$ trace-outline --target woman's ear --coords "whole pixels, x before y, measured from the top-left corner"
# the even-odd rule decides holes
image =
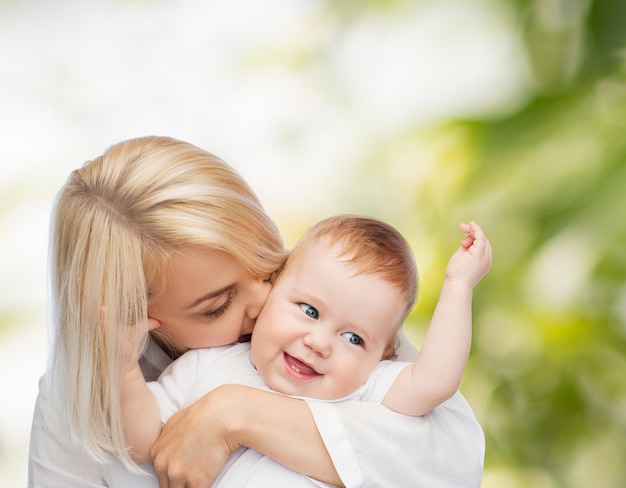
[[[157,328],[161,325],[159,320],[152,318],[148,317],[148,332]],[[100,306],[100,320],[104,320],[105,315],[106,311],[104,306]]]
[[[159,320],[152,318],[149,317],[148,320],[148,331],[150,331],[156,329],[161,325]]]

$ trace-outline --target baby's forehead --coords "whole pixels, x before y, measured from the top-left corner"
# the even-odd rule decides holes
[[[355,260],[355,251],[343,240],[333,240],[327,237],[323,237],[314,240],[310,240],[297,246],[290,254],[285,267],[303,262],[312,258],[318,260],[331,261],[346,267],[348,269],[353,270],[354,274],[360,274],[366,270],[358,260]]]

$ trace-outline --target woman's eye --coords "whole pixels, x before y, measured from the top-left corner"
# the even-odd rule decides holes
[[[225,313],[232,303],[233,299],[231,295],[229,295],[226,301],[218,307],[214,309],[208,311],[203,314],[204,315],[208,317],[215,318],[219,317]]]
[[[319,314],[317,310],[313,307],[307,304],[303,303],[300,306],[301,310],[307,315],[312,318],[317,320],[319,318]]]
[[[341,334],[344,338],[348,340],[351,344],[358,345],[362,345],[363,341],[361,337],[351,332],[348,332]]]

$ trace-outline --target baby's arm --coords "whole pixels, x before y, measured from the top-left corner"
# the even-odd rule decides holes
[[[155,397],[148,388],[138,363],[136,363],[124,376],[121,387],[121,404],[123,429],[126,443],[130,448],[130,453],[133,460],[141,465],[152,462],[150,451],[151,447],[157,440],[161,432],[161,421],[159,407]]]
[[[467,234],[459,248],[451,258],[447,266],[443,287],[421,350],[415,362],[402,371],[383,400],[383,405],[395,411],[408,415],[418,416],[426,414],[449,398],[457,391],[462,378],[471,345],[472,311],[472,289],[489,270],[491,266],[491,246],[483,231],[474,221],[469,224],[461,224],[461,230]]]
[[[138,359],[136,359],[122,379],[120,391],[120,400],[123,431],[126,443],[130,450],[131,457],[136,463],[145,464],[153,462],[149,451],[160,435],[162,426],[159,406],[155,397],[148,387],[139,365]],[[136,337],[130,336],[124,346],[124,358],[137,358],[137,346]],[[147,318],[147,332],[158,328],[160,324],[157,319]]]

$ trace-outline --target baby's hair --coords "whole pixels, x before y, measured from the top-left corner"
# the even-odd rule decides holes
[[[302,252],[312,245],[321,242],[326,244],[338,253],[338,257],[344,259],[345,263],[354,268],[356,274],[370,274],[379,276],[385,281],[396,287],[404,296],[404,309],[400,321],[396,326],[398,330],[412,309],[417,299],[418,285],[418,275],[414,256],[406,239],[392,226],[374,218],[355,215],[339,215],[322,220],[307,231],[301,239],[297,242],[286,263],[285,268]],[[395,336],[388,347],[384,358],[395,357],[396,341]]]

